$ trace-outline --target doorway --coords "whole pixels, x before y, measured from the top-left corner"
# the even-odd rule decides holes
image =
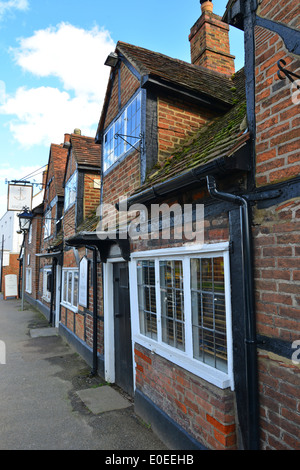
[[[114,317],[114,334],[115,356],[115,383],[119,386],[126,392],[132,396],[133,394],[133,371],[132,348],[131,328],[130,305],[128,262],[119,262],[113,264],[113,295],[114,307],[113,311]]]

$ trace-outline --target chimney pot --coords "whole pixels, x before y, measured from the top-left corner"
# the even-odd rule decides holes
[[[81,135],[81,130],[79,128],[75,128],[74,130],[74,134],[79,135]]]
[[[200,1],[201,5],[201,9],[202,13],[207,12],[213,13],[213,4],[211,0],[202,0]]]

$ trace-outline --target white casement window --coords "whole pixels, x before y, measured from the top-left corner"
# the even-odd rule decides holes
[[[50,287],[51,281],[51,275],[52,271],[51,267],[47,268],[44,268],[43,275],[43,298],[46,302],[50,302],[51,300],[51,285]]]
[[[77,268],[63,268],[62,275],[62,293],[61,304],[69,309],[73,311],[77,311],[78,307],[78,292],[79,274]]]
[[[230,295],[230,278],[228,244],[221,243],[196,247],[188,246],[184,247],[133,253],[130,265],[131,287],[131,297],[138,300],[131,305],[132,315],[133,340],[195,374],[222,388],[233,387],[232,364],[231,304]]]
[[[49,210],[45,213],[44,218],[44,239],[50,237],[51,233],[51,210]]]
[[[141,128],[141,93],[139,93],[124,109],[119,117],[115,120],[104,134],[103,143],[103,155],[104,171],[110,168],[117,160],[134,146],[140,140]]]
[[[73,173],[73,174],[69,179],[66,184],[65,186],[64,207],[65,212],[76,200],[77,194],[77,189],[78,175],[77,171]]]
[[[32,269],[30,268],[26,268],[25,288],[26,292],[31,294],[32,292]]]

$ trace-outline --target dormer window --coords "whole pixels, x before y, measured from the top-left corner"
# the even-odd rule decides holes
[[[77,170],[69,179],[66,184],[65,187],[65,192],[64,209],[65,211],[75,202],[77,193]]]
[[[120,116],[113,122],[104,135],[103,143],[104,153],[104,172],[108,169],[121,157],[127,152],[140,140],[141,128],[141,94],[139,93],[123,110]]]
[[[51,210],[49,210],[45,213],[44,220],[44,239],[49,238],[51,234]]]

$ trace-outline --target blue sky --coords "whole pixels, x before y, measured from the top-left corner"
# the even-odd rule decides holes
[[[77,127],[81,129],[83,134],[94,137],[101,110],[109,72],[109,68],[104,66],[105,59],[120,40],[190,62],[190,51],[188,37],[191,28],[201,14],[199,0],[152,0],[148,3],[137,0],[83,0],[0,0],[0,219],[6,210],[7,185],[4,180],[20,179],[32,175],[27,179],[40,181],[42,167],[47,164],[51,143],[61,144],[64,134],[72,132]],[[236,56],[236,71],[244,65],[243,46],[243,33],[230,27],[231,53]],[[214,13],[223,15],[228,0],[214,0]]]

